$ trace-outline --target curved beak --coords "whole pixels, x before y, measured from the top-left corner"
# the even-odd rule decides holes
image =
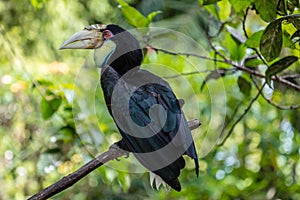
[[[102,34],[99,30],[95,29],[90,30],[86,29],[84,29],[74,34],[63,43],[59,48],[59,50],[64,49],[93,49],[97,48],[101,46],[103,42]]]

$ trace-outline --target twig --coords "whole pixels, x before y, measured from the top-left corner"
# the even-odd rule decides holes
[[[29,198],[28,200],[43,200],[49,198],[70,187],[94,170],[111,160],[116,159],[122,156],[127,155],[128,155],[128,152],[123,150],[119,148],[115,145],[113,144],[107,151],[101,154],[94,159],[93,159],[83,166],[74,172],[64,177],[55,183],[42,190]],[[188,122],[189,127],[192,131],[193,130],[197,128],[201,125],[201,123],[198,119],[194,119],[189,121]]]
[[[109,148],[109,150],[96,157],[96,158],[90,161],[86,164],[76,171],[61,179],[55,183],[46,188],[29,198],[28,200],[41,200],[46,199],[53,196],[58,193],[70,187],[78,181],[97,168],[102,165],[109,161],[125,155],[126,155],[127,152],[118,148],[114,147],[115,148]]]
[[[277,108],[277,109],[284,110],[295,110],[300,108],[300,105],[295,105],[285,106],[277,104],[273,102],[265,96],[263,92],[261,92],[261,95],[265,100],[266,101],[271,105]],[[256,84],[255,80],[252,79],[252,81],[257,89],[259,89],[259,87],[257,83]]]
[[[242,24],[244,34],[247,39],[249,38],[249,37],[246,30],[246,21],[249,9],[249,8],[248,6],[243,17]]]
[[[222,138],[225,131],[230,124],[230,122],[232,122],[238,111],[240,106],[241,106],[242,102],[240,102],[236,107],[233,112],[233,113],[229,119],[227,120],[226,121],[218,138],[220,138],[218,139]]]
[[[228,132],[224,139],[223,139],[219,137],[217,143],[218,146],[222,146],[228,138],[232,133],[234,129],[236,126],[250,110],[253,104],[258,98],[262,92],[262,90],[266,84],[266,81],[259,90],[257,94],[251,101],[247,108],[246,108],[244,112],[235,122],[232,126],[230,130]]]
[[[289,79],[287,78],[294,79],[300,78],[300,74],[291,74],[287,75],[281,75],[280,77],[284,79]]]
[[[227,64],[229,64],[225,61],[220,59],[216,59],[209,57],[204,56],[194,53],[179,52],[175,52],[160,48],[156,47],[153,46],[148,43],[147,42],[147,46],[156,51],[165,53],[170,55],[174,55],[179,56],[177,55],[185,56],[189,57],[188,56],[200,58],[206,60],[214,61],[215,62],[219,62]]]

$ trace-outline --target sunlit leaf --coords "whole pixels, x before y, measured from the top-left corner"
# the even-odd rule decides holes
[[[254,58],[246,58],[244,64],[245,66],[251,68],[256,67],[261,64],[263,64],[263,61],[256,57]]]
[[[300,30],[298,30],[291,36],[291,40],[295,42],[299,41],[300,37]]]
[[[153,18],[159,14],[163,12],[161,11],[153,11],[155,12],[150,12],[152,13],[148,14],[147,19],[150,21],[148,22],[152,22]]]
[[[136,28],[141,28],[146,27],[150,24],[150,20],[133,7],[129,5],[125,2],[122,0],[117,0],[121,7],[121,9],[122,13],[125,18],[127,22],[127,23],[135,27]]]
[[[248,38],[246,42],[246,46],[252,48],[258,48],[260,44],[261,37],[263,34],[263,30],[259,31],[258,31],[253,34]]]
[[[276,17],[276,10],[277,12],[276,5],[276,1],[272,0],[259,0],[255,1],[255,7],[257,10],[260,16],[264,21],[269,22],[275,19]]]
[[[232,5],[236,12],[240,12],[245,9],[251,4],[252,0],[229,0],[229,1]]]
[[[40,105],[42,115],[43,119],[48,119],[57,111],[60,106],[62,102],[62,98],[60,96],[56,95],[52,94],[54,95],[45,96],[47,97],[42,98]]]
[[[74,140],[74,136],[75,130],[71,127],[62,127],[59,131],[59,132],[62,136],[62,138],[64,142],[65,143],[69,143],[73,141]]]
[[[201,6],[202,5],[206,5],[213,4],[221,0],[199,0]]]
[[[260,51],[267,61],[271,61],[278,57],[281,51],[283,41],[282,36],[282,29],[281,24],[282,20],[279,19],[272,22],[268,25],[264,31],[260,41]]]
[[[246,80],[246,79],[241,76],[239,76],[238,81],[238,85],[240,90],[244,95],[249,96],[251,91],[251,83]]]
[[[227,34],[225,38],[225,43],[228,51],[232,60],[240,61],[245,56],[246,50],[246,46],[239,40],[230,33],[231,34]]]
[[[284,70],[290,66],[291,65],[298,60],[298,57],[294,56],[287,56],[276,62],[271,65],[266,71],[266,80],[269,86],[271,86],[271,76],[275,75],[280,72]]]
[[[230,19],[231,11],[231,4],[227,1],[223,1],[225,0],[218,2],[217,4],[219,8],[218,12],[220,20],[228,20],[229,17]]]

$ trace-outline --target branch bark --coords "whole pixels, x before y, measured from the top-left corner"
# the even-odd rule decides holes
[[[112,145],[107,151],[101,154],[94,159],[90,161],[80,168],[74,172],[64,177],[55,183],[51,185],[30,197],[28,200],[43,200],[49,198],[70,187],[73,185],[88,174],[104,164],[110,161],[125,155],[128,155],[128,152],[123,150],[119,148],[115,145]],[[187,122],[191,130],[193,130],[197,128],[201,125],[200,121],[198,119],[194,119]]]

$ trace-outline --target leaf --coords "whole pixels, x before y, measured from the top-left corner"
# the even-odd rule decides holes
[[[264,21],[269,22],[275,19],[277,14],[276,13],[277,9],[276,6],[276,1],[274,0],[256,0],[255,3],[255,7],[258,12],[260,16]]]
[[[161,11],[153,11],[155,12],[150,12],[152,13],[148,14],[147,19],[150,21],[148,22],[152,22],[153,18],[159,14],[163,12]]]
[[[211,71],[207,76],[201,86],[200,89],[202,91],[207,82],[212,79],[218,79],[223,76],[226,75],[227,69],[221,68],[220,69]]]
[[[208,5],[216,3],[221,0],[199,0],[201,6],[202,5]]]
[[[250,48],[258,48],[260,44],[261,36],[262,36],[264,31],[262,30],[260,31],[258,31],[253,34],[248,38],[246,42],[246,46]]]
[[[44,0],[30,0],[32,6],[36,9],[37,9],[41,8],[43,3],[44,3]]]
[[[271,87],[271,76],[275,75],[280,72],[284,70],[290,66],[291,65],[298,60],[298,57],[294,56],[287,56],[272,64],[266,71],[266,80],[267,84]]]
[[[233,37],[231,33],[229,34],[227,34],[224,41],[228,51],[232,60],[239,61],[243,59],[246,53],[246,46],[234,37]]]
[[[69,143],[73,141],[75,137],[74,134],[75,133],[77,132],[71,127],[65,126],[67,127],[62,127],[59,132],[63,137],[64,144],[65,143]]]
[[[122,0],[117,0],[121,7],[121,9],[122,13],[126,20],[128,24],[129,24],[135,27],[135,28],[139,28],[148,27],[149,23],[150,25],[150,20],[143,15],[137,10],[133,7],[129,6],[127,3]]]
[[[291,21],[294,26],[297,30],[300,30],[300,20],[296,18],[295,20],[295,18],[292,18],[288,20]]]
[[[257,65],[263,64],[263,61],[256,57],[254,58],[246,58],[244,63],[245,67],[252,68],[259,66]]]
[[[240,90],[245,96],[249,96],[251,91],[251,83],[246,80],[246,79],[241,76],[239,76],[238,81],[238,85]]]
[[[231,36],[233,37],[237,44],[239,44],[239,45],[246,42],[246,38],[236,30],[237,29],[230,26],[226,26],[227,31],[230,32]]]
[[[300,30],[296,30],[298,31],[295,31],[293,35],[291,36],[291,40],[295,42],[299,41],[300,37]]]
[[[279,19],[272,22],[268,25],[264,31],[260,41],[260,51],[267,61],[271,61],[278,57],[281,51],[283,41],[282,36],[282,29],[281,25],[282,19]]]
[[[47,150],[43,153],[45,153],[52,154],[61,153],[61,150],[58,148],[52,148]]]
[[[57,111],[60,106],[62,102],[62,98],[60,96],[52,94],[52,95],[47,96],[43,98],[42,99],[40,105],[42,115],[43,119],[48,119]]]
[[[250,5],[252,1],[250,0],[229,0],[229,1],[232,5],[234,9],[236,12],[240,12],[242,11]]]

